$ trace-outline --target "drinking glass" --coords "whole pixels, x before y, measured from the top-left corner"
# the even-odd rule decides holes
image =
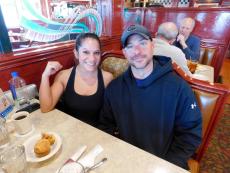
[[[7,173],[29,173],[26,160],[25,149],[23,145],[20,145],[16,146],[9,146],[4,149],[0,154],[0,172]]]
[[[7,129],[6,124],[6,120],[4,118],[0,117],[0,149],[2,149],[8,145],[10,141],[9,135]]]
[[[198,63],[198,62],[199,61],[190,59],[189,61],[188,59],[188,67],[191,73],[195,73]]]

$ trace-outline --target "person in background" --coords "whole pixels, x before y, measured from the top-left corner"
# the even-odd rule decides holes
[[[76,41],[76,46],[74,52],[76,59],[80,62],[77,66],[58,72],[63,67],[60,63],[56,61],[48,62],[48,63],[42,75],[42,76],[39,94],[40,103],[42,112],[47,112],[53,109],[59,100],[62,95],[62,101],[64,102],[64,106],[67,113],[81,120],[94,126],[96,126],[99,117],[99,113],[103,102],[104,89],[113,78],[112,74],[99,69],[98,66],[100,62],[101,56],[101,44],[98,36],[92,33],[85,33],[77,36]],[[56,74],[57,72],[54,82],[51,87],[49,80],[50,76]]]
[[[156,38],[154,40],[153,38],[154,50],[154,55],[160,55],[164,56],[169,57],[179,66],[180,66],[185,73],[190,76],[192,76],[192,75],[187,65],[187,61],[185,57],[185,55],[180,49],[173,45],[172,45],[175,40],[178,33],[178,30],[176,25],[172,22],[165,22],[160,25],[156,34]]]
[[[200,38],[199,38],[196,36],[191,34],[192,30],[193,31],[195,24],[195,20],[194,20],[191,18],[185,18],[181,21],[179,29],[179,35],[178,35],[176,40],[174,43],[174,45],[181,49],[184,53],[187,59],[195,60],[199,61],[200,55]]]
[[[185,80],[184,80],[173,71],[172,66],[171,59],[163,56],[153,56],[154,51],[150,32],[144,27],[140,25],[130,25],[123,33],[121,39],[124,54],[130,65],[126,72],[111,82],[106,89],[104,101],[104,105],[101,111],[99,123],[99,128],[110,134],[119,133],[120,138],[126,141],[157,156],[167,160],[184,168],[187,168],[187,161],[195,152],[201,141],[201,134],[202,124],[201,113],[192,90]]]

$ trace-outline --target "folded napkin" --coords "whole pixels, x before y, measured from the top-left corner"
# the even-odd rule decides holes
[[[99,145],[97,145],[90,151],[89,152],[89,153],[78,161],[78,162],[84,166],[84,168],[87,167],[92,167],[95,163],[95,158],[103,151],[103,147],[102,149],[101,145],[97,144]]]
[[[68,161],[67,159],[67,163],[69,161],[77,161],[84,152],[86,150],[87,146],[83,145],[85,146],[80,147],[71,157]]]
[[[88,168],[93,166],[95,163],[95,158],[103,151],[103,147],[102,149],[101,145],[96,145],[95,147],[88,152],[85,156],[80,159],[79,159],[82,155],[86,149],[88,147],[84,146],[80,147],[65,163],[60,169],[58,169],[56,173],[65,173],[74,172],[78,172],[80,173],[82,170],[82,165],[84,168],[88,167]],[[79,163],[81,164],[78,164]]]
[[[77,166],[73,164],[68,164],[71,163],[76,163],[76,162],[81,156],[84,152],[86,150],[87,146],[83,145],[85,146],[81,146],[62,166],[62,167],[57,170],[56,173],[68,173],[74,170],[76,171],[74,172],[77,172],[76,169],[78,170],[80,168],[74,168]]]

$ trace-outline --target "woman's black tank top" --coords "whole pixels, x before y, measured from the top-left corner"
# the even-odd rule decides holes
[[[74,117],[85,122],[94,126],[96,126],[98,121],[99,117],[100,110],[103,104],[104,88],[105,90],[104,83],[102,73],[100,69],[98,69],[98,85],[96,93],[92,95],[86,96],[80,95],[74,91],[74,83],[76,71],[76,67],[73,67],[65,90],[62,96],[63,101],[64,101],[65,112]]]

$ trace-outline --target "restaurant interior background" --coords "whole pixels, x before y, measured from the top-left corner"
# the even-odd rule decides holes
[[[75,39],[77,33],[90,31],[91,32],[95,31],[98,35],[102,35],[106,36],[111,35],[111,29],[109,25],[104,22],[102,28],[102,21],[105,21],[105,15],[110,17],[114,14],[115,10],[113,5],[118,4],[121,12],[125,18],[128,16],[127,9],[135,7],[160,7],[173,8],[177,7],[181,8],[192,7],[208,7],[212,8],[217,7],[226,7],[230,6],[230,0],[129,0],[117,1],[111,0],[111,4],[102,0],[35,0],[31,1],[27,0],[0,0],[1,8],[8,33],[13,50],[35,46],[43,44],[74,39]],[[140,23],[141,18],[136,18],[135,20]],[[75,20],[72,19],[77,16],[79,17]],[[85,11],[91,9],[96,11]]]
[[[73,54],[74,40],[77,34],[81,32],[94,32],[101,36],[103,51],[120,50],[120,37],[123,29],[130,24],[136,23],[145,25],[154,35],[159,24],[165,21],[172,21],[178,24],[181,19],[187,16],[195,18],[197,23],[193,32],[201,38],[202,47],[212,50],[213,57],[209,64],[215,68],[215,81],[218,83],[221,75],[221,68],[225,59],[230,59],[229,51],[230,39],[230,0],[128,0],[28,0],[0,0],[1,9],[0,18],[0,42],[1,46],[0,63],[0,85],[3,90],[8,90],[8,82],[11,71],[18,71],[25,80],[29,83],[34,83],[39,87],[41,74],[47,62],[51,60],[57,60],[61,62],[65,68],[69,68],[75,63]],[[229,127],[230,121],[230,106],[226,104],[226,109],[222,119],[219,121],[213,137],[207,150],[201,162],[201,170],[210,172],[223,172],[230,169],[230,165],[225,163],[230,163],[229,155],[230,131]],[[229,76],[229,64],[225,73]]]

